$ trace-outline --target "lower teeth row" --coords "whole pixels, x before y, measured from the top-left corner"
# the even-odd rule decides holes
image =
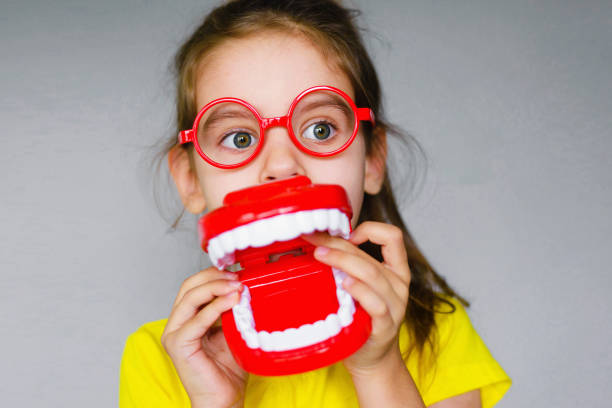
[[[260,348],[264,351],[284,351],[308,346],[325,340],[338,334],[341,329],[351,324],[355,310],[353,298],[342,288],[341,284],[346,274],[339,270],[332,268],[336,285],[336,293],[340,309],[335,313],[331,313],[324,319],[311,324],[305,324],[297,328],[290,328],[280,331],[268,332],[264,330],[256,331],[252,310],[250,304],[251,299],[249,289],[244,286],[239,303],[233,307],[232,311],[237,328],[248,347],[252,349]]]

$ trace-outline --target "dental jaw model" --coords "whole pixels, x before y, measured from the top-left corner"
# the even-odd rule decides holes
[[[258,375],[285,375],[308,371],[340,361],[355,352],[368,338],[371,330],[370,317],[341,286],[345,273],[317,261],[313,256],[314,246],[299,237],[320,230],[347,239],[350,233],[351,208],[344,190],[339,185],[313,185],[307,177],[300,176],[229,193],[225,198],[223,206],[202,217],[198,223],[202,248],[208,253],[212,263],[219,269],[231,268],[236,271],[243,286],[239,303],[222,315],[223,330],[229,347],[235,359],[245,370]]]

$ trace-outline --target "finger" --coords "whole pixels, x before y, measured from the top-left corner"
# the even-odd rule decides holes
[[[209,267],[189,277],[183,282],[175,299],[173,307],[177,305],[182,299],[185,293],[194,287],[199,286],[207,282],[220,279],[238,280],[238,277],[236,273],[230,272],[220,271],[214,267]]]
[[[410,278],[410,271],[406,257],[404,257],[404,262],[399,262],[395,269],[386,262],[383,265],[370,255],[356,246],[356,245],[367,240],[367,235],[364,240],[357,235],[357,239],[362,239],[362,242],[356,242],[348,241],[338,237],[334,237],[324,232],[315,232],[314,234],[302,235],[302,238],[318,247],[315,251],[315,257],[326,249],[318,249],[321,247],[329,249],[337,249],[360,257],[364,260],[372,264],[381,265],[388,269],[390,273],[384,275],[391,281],[391,286],[401,301],[403,314],[408,301]],[[368,222],[363,224],[374,224],[369,226],[375,229],[378,226],[390,231],[395,230],[396,234],[399,238],[400,251],[405,254],[405,250],[402,233],[400,229],[392,225],[375,222]],[[377,243],[378,239],[374,237],[371,242]],[[350,271],[350,269],[344,269],[343,270]]]
[[[237,290],[218,297],[208,304],[193,317],[175,332],[176,340],[179,344],[182,342],[188,342],[201,339],[212,326],[220,317],[222,313],[232,308],[240,300],[240,294]]]
[[[388,279],[393,290],[401,301],[403,305],[404,310],[408,302],[409,292],[409,284],[404,281],[398,274],[394,272],[391,268],[384,264],[379,264],[385,269],[386,273],[384,273],[385,277]]]
[[[194,316],[202,306],[213,300],[214,298],[225,295],[233,291],[240,290],[242,284],[238,281],[234,281],[225,279],[221,279],[203,284],[187,291],[180,302],[174,307],[168,319],[167,327],[167,331],[172,331],[177,329]]]
[[[376,259],[364,251],[357,247],[352,242],[336,237],[332,237],[325,233],[321,232],[316,233],[302,236],[301,237],[318,246],[315,250],[315,257],[325,251],[325,248],[329,249],[333,248],[341,250],[358,256],[370,263],[378,265],[382,265],[389,269],[390,274],[386,274],[391,283],[391,285],[404,304],[407,304],[408,300],[410,277],[410,270],[407,261],[399,268],[403,271],[397,272],[387,264],[382,264]],[[384,226],[388,224],[376,223]],[[403,240],[402,247],[403,249]]]
[[[353,279],[347,281],[347,277],[343,283],[344,289],[361,305],[371,318],[372,322],[372,335],[376,336],[388,331],[393,331],[398,324],[393,317],[390,311],[388,304],[379,296],[374,293],[371,288],[363,282]]]
[[[329,235],[327,232],[314,232],[314,233],[303,235],[300,237],[316,246],[323,246],[334,247],[340,249],[344,249],[352,252],[359,249],[352,244],[348,241],[343,238]]]
[[[300,236],[305,240],[318,247],[334,248],[337,249],[360,256],[366,260],[370,260],[374,262],[378,262],[377,260],[350,242],[342,238],[331,236],[324,232],[314,232],[316,233]]]
[[[409,283],[410,279],[410,270],[408,266],[408,260],[403,238],[403,233],[401,229],[393,225],[378,222],[366,221],[359,225],[351,234],[349,241],[356,245],[368,241],[381,246],[381,251],[384,261],[393,271],[397,273],[404,282]]]
[[[367,261],[361,257],[354,254],[350,254],[340,250],[333,248],[318,247],[315,252],[315,256],[318,260],[343,271],[367,285],[372,291],[386,303],[390,310],[394,310],[394,317],[399,314],[403,315],[407,301],[394,288],[392,282],[401,286],[406,286],[394,273],[375,260],[373,262]]]

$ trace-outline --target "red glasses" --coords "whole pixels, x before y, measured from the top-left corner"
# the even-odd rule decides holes
[[[320,157],[332,156],[341,152],[349,146],[357,135],[360,121],[367,120],[374,124],[374,114],[370,108],[358,108],[346,93],[336,88],[328,86],[315,86],[300,93],[293,101],[286,116],[269,118],[263,118],[252,105],[241,99],[228,97],[214,100],[204,106],[196,117],[192,129],[179,132],[179,144],[193,142],[197,151],[204,160],[217,167],[227,169],[243,166],[252,160],[260,151],[264,143],[264,131],[270,127],[279,126],[287,128],[290,138],[297,147],[306,153]]]

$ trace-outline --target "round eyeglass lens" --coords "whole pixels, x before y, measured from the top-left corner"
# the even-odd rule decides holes
[[[354,133],[356,124],[354,111],[349,102],[338,93],[327,90],[318,90],[307,94],[299,100],[292,113],[291,120],[292,129],[297,141],[309,150],[318,153],[330,153],[343,147],[350,139]]]
[[[245,106],[236,102],[222,102],[209,107],[200,118],[197,129],[198,143],[202,151],[207,157],[220,164],[229,165],[237,164],[248,159],[255,152],[260,139],[260,132],[259,121],[253,112]]]

